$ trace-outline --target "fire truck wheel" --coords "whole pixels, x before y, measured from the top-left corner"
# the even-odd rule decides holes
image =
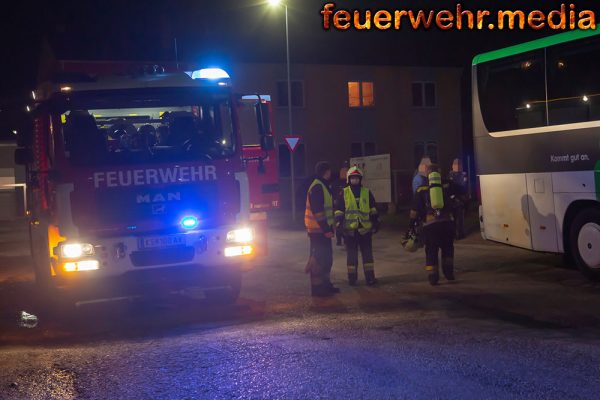
[[[236,268],[229,276],[226,286],[213,289],[209,289],[205,290],[206,299],[213,304],[235,304],[239,296],[241,289],[242,274],[240,269]]]
[[[574,259],[577,266],[580,270],[589,280],[600,281],[600,208],[587,208],[578,213],[573,220],[570,226],[569,234],[570,248]]]

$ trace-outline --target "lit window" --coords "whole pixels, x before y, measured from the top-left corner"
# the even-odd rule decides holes
[[[349,107],[353,108],[360,107],[371,107],[375,105],[374,96],[374,87],[373,82],[361,82],[356,81],[352,82],[348,82],[348,101]]]
[[[360,95],[360,87],[359,82],[348,82],[348,91],[349,103],[349,107],[359,107],[361,106]]]
[[[362,82],[362,105],[366,107],[369,106],[374,106],[373,82]]]

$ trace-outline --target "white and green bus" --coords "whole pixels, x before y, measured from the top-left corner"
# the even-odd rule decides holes
[[[478,55],[474,58],[472,67],[473,123],[475,153],[481,198],[480,221],[483,238],[536,251],[566,254],[589,279],[600,280],[600,31],[574,31]]]

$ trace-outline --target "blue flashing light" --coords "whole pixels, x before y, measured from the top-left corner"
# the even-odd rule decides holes
[[[213,80],[224,79],[231,79],[228,73],[222,69],[218,68],[207,68],[193,71],[191,75],[191,79],[209,79]]]
[[[199,221],[197,217],[193,216],[186,216],[182,218],[180,222],[181,226],[185,229],[192,229],[196,228],[199,224]]]

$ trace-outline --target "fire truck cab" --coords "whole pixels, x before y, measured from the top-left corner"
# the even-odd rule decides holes
[[[57,296],[70,296],[74,301],[141,294],[163,290],[175,290],[192,286],[205,288],[206,296],[232,302],[237,299],[241,286],[241,272],[266,250],[266,223],[264,215],[251,213],[250,184],[247,170],[251,161],[261,164],[273,150],[268,97],[255,95],[252,105],[258,134],[251,158],[245,160],[238,116],[241,98],[232,93],[229,75],[223,69],[209,68],[186,72],[165,73],[155,68],[150,72],[107,76],[82,74],[68,81],[42,84],[34,93],[33,126],[31,134],[21,137],[15,160],[27,166],[31,249],[37,283]]]

